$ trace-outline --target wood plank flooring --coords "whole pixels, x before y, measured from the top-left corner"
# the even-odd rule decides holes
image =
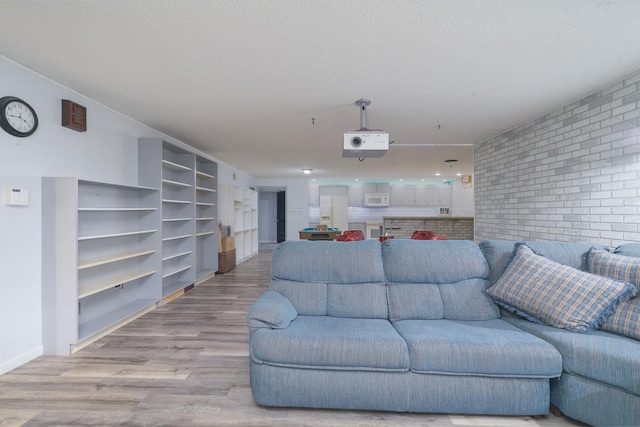
[[[162,307],[158,308],[68,357],[42,356],[0,377],[0,426],[334,426],[527,426],[576,426],[581,424],[567,418],[550,415],[539,417],[508,417],[321,410],[260,407],[253,402],[250,391],[248,367],[248,332],[245,316],[250,305],[269,286],[271,250],[264,250],[232,271],[215,277]]]

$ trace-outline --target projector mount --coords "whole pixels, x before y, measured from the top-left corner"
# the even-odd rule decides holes
[[[371,101],[367,99],[360,99],[355,102],[355,103],[359,108],[360,106],[360,120],[361,126],[360,131],[364,131],[369,130],[367,127],[367,121],[366,108],[369,104],[370,106]]]
[[[370,105],[371,101],[367,99],[360,99],[354,102],[360,108],[360,129],[352,132],[347,132],[344,134],[343,157],[356,157],[361,161],[368,157],[381,157],[385,154],[389,147],[389,137],[387,133],[380,129],[368,129],[367,124],[366,106]]]

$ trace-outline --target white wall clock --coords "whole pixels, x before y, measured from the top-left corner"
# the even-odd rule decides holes
[[[36,130],[38,126],[38,119],[35,110],[26,102],[16,97],[10,96],[0,97],[0,127],[8,133],[17,137],[27,137],[33,134]]]

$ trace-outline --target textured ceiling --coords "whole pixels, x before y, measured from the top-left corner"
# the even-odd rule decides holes
[[[302,177],[301,168],[314,168],[313,176],[322,179],[415,179],[454,178],[456,172],[472,173],[472,145],[593,92],[640,69],[640,1],[592,0],[267,0],[100,1],[0,1],[0,53],[141,122],[159,130],[258,178]],[[373,101],[367,110],[369,127],[385,129],[397,143],[380,159],[342,158],[342,133],[360,128],[360,114],[354,102],[362,97]],[[446,158],[459,160],[452,168],[444,164]]]

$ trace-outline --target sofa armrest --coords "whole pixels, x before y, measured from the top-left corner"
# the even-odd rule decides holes
[[[271,290],[267,290],[256,300],[249,310],[247,317],[248,326],[251,328],[261,328],[282,329],[287,328],[292,321],[297,317],[297,312],[289,300],[279,293]]]

